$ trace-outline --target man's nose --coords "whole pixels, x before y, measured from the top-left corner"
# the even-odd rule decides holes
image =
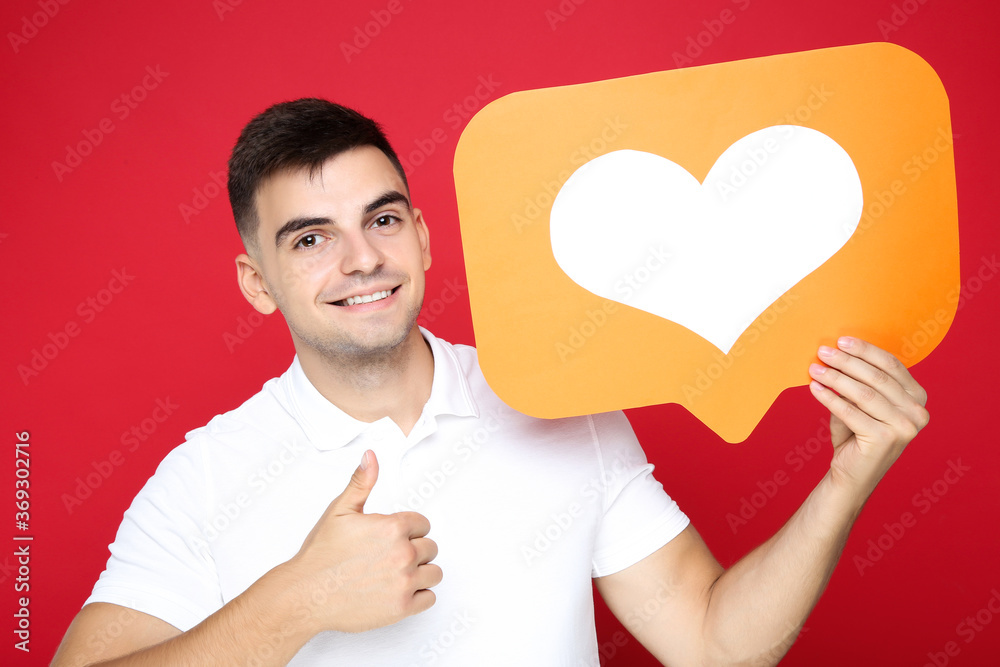
[[[381,265],[384,259],[382,254],[362,230],[355,234],[345,235],[342,242],[343,253],[342,262],[342,271],[346,274],[358,272],[366,274],[371,273]]]

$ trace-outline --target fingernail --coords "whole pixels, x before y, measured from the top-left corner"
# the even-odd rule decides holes
[[[826,372],[826,368],[818,364],[810,364],[810,372],[815,375],[821,375]]]
[[[841,349],[846,350],[850,348],[854,345],[854,339],[849,337],[842,337],[838,339],[838,345]]]
[[[361,470],[366,470],[369,466],[369,454],[370,450],[366,450],[363,455],[360,466]]]
[[[818,391],[825,391],[826,388],[821,384],[820,383],[815,381],[811,381],[810,386],[813,390]]]
[[[819,346],[819,356],[824,357],[833,357],[835,350],[827,346]]]

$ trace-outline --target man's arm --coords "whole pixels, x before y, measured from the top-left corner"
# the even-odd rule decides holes
[[[128,654],[181,634],[178,629],[160,619],[131,609],[108,603],[93,603],[87,605],[77,614],[66,633],[51,664],[55,666],[79,667]]]
[[[790,647],[831,576],[854,521],[880,479],[920,429],[927,424],[926,394],[897,359],[884,351],[858,339],[841,338],[836,349],[820,348],[821,361],[810,368],[812,394],[831,412],[831,431],[834,450],[831,468],[790,520],[770,539],[724,572],[692,527],[650,556],[621,572],[595,580],[609,607],[662,663],[673,665],[775,665]]]
[[[120,665],[210,665],[245,664],[284,665],[317,633],[329,630],[357,632],[384,626],[425,610],[434,604],[435,594],[428,589],[442,581],[441,568],[429,562],[437,556],[437,545],[426,536],[430,527],[425,516],[412,512],[383,515],[363,514],[364,505],[377,479],[378,465],[373,452],[368,451],[345,491],[330,504],[294,558],[272,569],[239,596],[184,634],[160,619],[111,604],[88,604],[74,619],[54,659],[54,667],[95,664]]]
[[[53,666],[114,665],[204,665],[251,664],[251,660],[260,660],[259,664],[287,664],[295,654],[317,631],[308,614],[310,610],[295,589],[297,584],[279,566],[265,575],[242,594],[201,623],[185,633],[157,618],[112,604],[98,603],[87,605],[73,621],[53,662]]]

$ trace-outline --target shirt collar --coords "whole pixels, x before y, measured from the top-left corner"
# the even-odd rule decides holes
[[[324,397],[307,378],[296,355],[290,367],[280,380],[292,413],[316,448],[320,450],[331,450],[345,446],[371,426],[348,415]],[[468,383],[468,379],[452,345],[436,337],[420,326],[421,333],[430,346],[434,361],[431,395],[425,405],[420,419],[410,435],[410,440],[416,436],[425,437],[435,430],[437,416],[454,415],[459,417],[480,416]]]

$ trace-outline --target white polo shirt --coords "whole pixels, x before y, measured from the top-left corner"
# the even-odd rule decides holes
[[[435,358],[432,390],[421,416],[408,437],[387,417],[369,424],[352,419],[324,398],[310,383],[295,358],[290,368],[240,407],[189,433],[185,442],[168,454],[124,515],[108,563],[87,602],[109,602],[148,613],[186,631],[236,597],[270,569],[292,557],[330,502],[344,490],[365,449],[376,452],[381,472],[364,511],[371,513],[417,510],[429,519],[444,579],[434,590],[438,601],[431,609],[383,628],[356,634],[329,632],[318,635],[299,652],[291,664],[399,665],[599,665],[590,578],[617,572],[649,555],[684,529],[689,521],[658,483],[623,413],[552,420],[529,418],[507,407],[486,384],[473,347],[449,344],[422,330]],[[258,657],[267,658],[272,646],[259,646]]]

